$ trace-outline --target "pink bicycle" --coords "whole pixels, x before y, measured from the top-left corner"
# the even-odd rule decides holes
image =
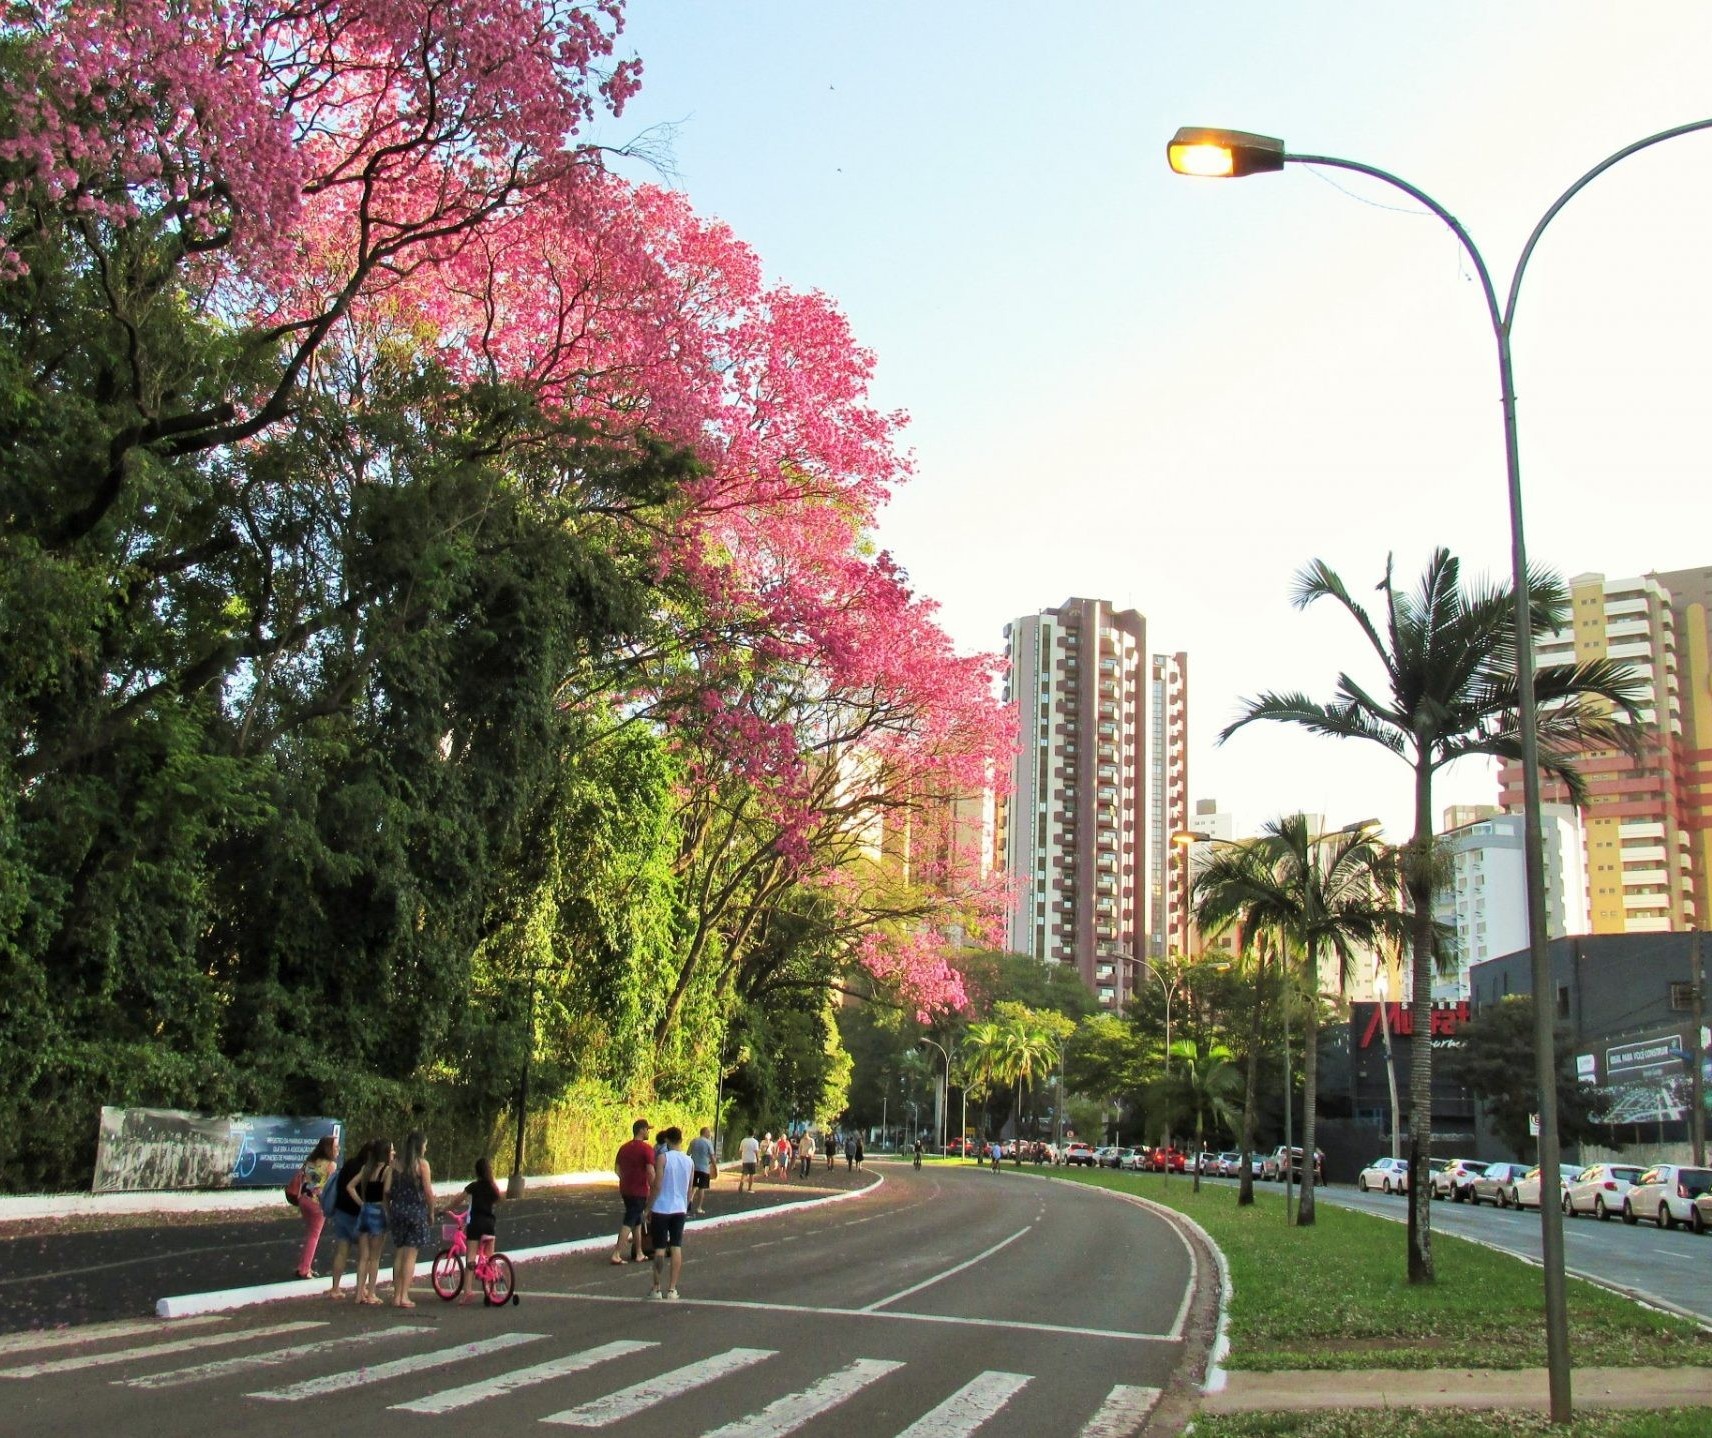
[[[467,1270],[482,1285],[486,1306],[501,1306],[507,1303],[517,1304],[520,1300],[515,1288],[514,1271],[511,1260],[503,1254],[490,1251],[491,1238],[483,1238],[473,1258],[469,1252],[466,1230],[468,1213],[448,1213],[443,1216],[442,1235],[449,1245],[437,1253],[430,1268],[433,1291],[444,1301],[451,1301],[463,1291]]]

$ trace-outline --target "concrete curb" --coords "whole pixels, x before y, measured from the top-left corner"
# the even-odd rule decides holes
[[[157,1318],[172,1319],[223,1312],[288,1299],[325,1295],[330,1289],[325,1279],[295,1280],[160,1298],[155,1309]],[[874,1172],[873,1182],[861,1188],[807,1200],[782,1203],[735,1213],[719,1214],[692,1222],[693,1232],[762,1220],[779,1213],[796,1212],[862,1197],[882,1187],[884,1176]],[[606,1250],[612,1246],[613,1237],[599,1236],[505,1251],[514,1264]],[[378,1272],[377,1283],[391,1283],[391,1267]],[[427,1264],[419,1264],[419,1273],[427,1271]]]
[[[215,1190],[164,1191],[93,1194],[84,1193],[0,1196],[0,1224],[30,1220],[146,1213],[239,1213],[280,1207],[284,1203],[280,1187]],[[526,1177],[528,1189],[586,1185],[613,1180],[611,1170]],[[436,1197],[449,1197],[461,1192],[470,1179],[436,1182]]]

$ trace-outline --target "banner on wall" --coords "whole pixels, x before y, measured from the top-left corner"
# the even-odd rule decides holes
[[[324,1135],[342,1136],[341,1121],[325,1117],[219,1116],[172,1110],[103,1107],[100,1116],[98,1148],[92,1189],[96,1192],[272,1187],[283,1187]]]

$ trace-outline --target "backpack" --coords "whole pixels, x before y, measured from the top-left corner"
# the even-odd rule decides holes
[[[305,1167],[301,1167],[284,1186],[283,1193],[288,1206],[299,1207],[305,1175]]]

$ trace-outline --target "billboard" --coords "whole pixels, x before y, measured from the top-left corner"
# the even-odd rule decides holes
[[[283,1187],[324,1135],[342,1135],[341,1121],[325,1117],[215,1116],[173,1110],[103,1107],[100,1112],[98,1149],[92,1186],[93,1192]]]

